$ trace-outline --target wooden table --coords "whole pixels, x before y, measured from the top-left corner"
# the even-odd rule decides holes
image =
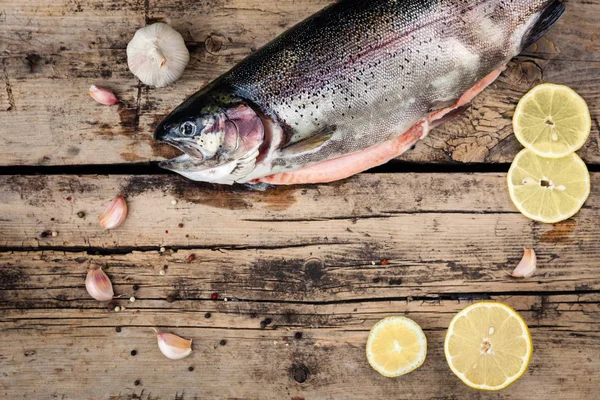
[[[506,73],[459,118],[435,131],[402,161],[336,184],[274,189],[265,193],[189,182],[159,170],[155,162],[177,153],[151,139],[152,128],[179,102],[289,26],[328,4],[330,0],[226,1],[0,0],[0,363],[0,396],[9,399],[295,399],[596,399],[600,388],[600,148],[600,1],[569,1],[567,14],[547,36],[512,62]],[[541,82],[567,83],[588,101],[595,122],[591,139],[580,153],[592,171],[592,196],[577,217],[554,226],[531,222],[519,214],[509,200],[504,174],[520,146],[512,135],[510,121],[516,102],[528,89]],[[468,389],[448,370],[443,353],[443,338],[452,315],[480,298],[503,301],[518,309],[531,328],[535,349],[531,366],[524,378],[500,394],[484,394]],[[158,90],[141,85],[127,69],[125,47],[137,28],[166,19],[184,35],[192,56],[184,77],[171,87]],[[390,315],[407,315],[423,327],[429,342],[428,358],[419,370],[399,379],[385,379],[370,368],[363,353],[368,331],[377,320]],[[83,286],[87,268],[102,265],[123,297],[107,304],[90,299]],[[182,361],[170,361],[159,353],[152,327],[194,339],[194,354]],[[100,230],[96,217],[119,191],[126,195],[131,212],[124,226],[113,231]],[[523,246],[536,249],[540,270],[532,279],[516,280],[506,277],[522,256]],[[102,107],[91,100],[86,92],[91,83],[113,88],[124,101],[120,106]]]

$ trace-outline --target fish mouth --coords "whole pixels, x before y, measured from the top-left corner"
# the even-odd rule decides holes
[[[160,167],[177,173],[191,180],[196,181],[206,182],[232,185],[230,184],[236,183],[231,174],[237,168],[237,164],[234,162],[230,162],[212,167],[198,161],[186,154],[181,155],[181,156],[159,163]]]
[[[177,139],[165,139],[161,140],[161,141],[177,149],[186,155],[194,159],[198,162],[203,162],[205,157],[200,149],[193,140]]]
[[[159,164],[160,167],[174,172],[191,171],[199,172],[207,170],[214,167],[205,162],[201,158],[200,160],[185,153],[174,158],[162,161]]]

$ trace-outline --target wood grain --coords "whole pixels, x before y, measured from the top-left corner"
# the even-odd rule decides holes
[[[592,193],[583,210],[572,219],[553,226],[530,222],[516,211],[508,196],[504,174],[429,173],[363,174],[335,184],[280,188],[264,192],[194,183],[173,175],[132,175],[109,165],[139,165],[175,156],[177,152],[153,141],[150,134],[159,121],[185,98],[292,25],[329,4],[332,0],[281,0],[273,3],[244,0],[89,0],[1,0],[0,5],[0,166],[92,166],[103,175],[56,175],[76,169],[34,169],[51,175],[0,175],[0,397],[10,399],[110,399],[114,400],[199,399],[511,399],[596,399],[600,367],[600,229],[598,225],[600,174],[592,172]],[[477,99],[466,113],[435,131],[401,160],[419,163],[508,163],[521,148],[512,135],[510,121],[517,100],[540,81],[571,85],[588,101],[594,122],[592,136],[580,154],[596,170],[600,160],[600,1],[568,0],[566,15],[549,34],[512,62],[503,76]],[[444,332],[453,315],[471,302],[489,299],[503,301],[516,308],[531,328],[535,354],[525,377],[504,392],[482,394],[467,388],[448,370],[443,353]],[[160,90],[141,85],[127,68],[125,47],[137,28],[164,20],[182,33],[191,52],[190,66],[177,84]],[[381,317],[406,314],[425,329],[429,350],[425,365],[403,378],[389,379],[378,376],[367,364],[363,349],[369,330]],[[169,361],[159,353],[151,327],[194,339],[194,353],[183,361]],[[104,303],[91,299],[83,286],[87,269],[100,266],[108,273],[120,298]],[[119,192],[127,197],[130,216],[119,229],[102,232],[96,218]],[[521,258],[524,247],[536,249],[539,270],[531,279],[515,280],[507,276]],[[116,107],[99,106],[86,94],[91,83],[113,89],[123,101]]]
[[[286,304],[324,304],[399,298],[417,298],[438,301],[442,299],[482,298],[505,293],[524,293],[591,292],[600,290],[600,278],[596,270],[598,266],[589,256],[576,257],[561,249],[561,256],[537,248],[539,270],[532,279],[515,279],[508,276],[522,256],[522,249],[507,250],[505,256],[481,255],[468,251],[458,251],[453,254],[440,254],[436,260],[416,256],[400,258],[394,250],[374,254],[359,245],[335,245],[271,250],[180,250],[175,253],[133,252],[127,254],[97,255],[84,252],[38,251],[32,252],[0,253],[0,261],[4,278],[1,309],[61,308],[67,305],[71,308],[84,310],[98,308],[98,303],[89,298],[82,284],[88,268],[100,266],[110,275],[116,294],[133,293],[132,285],[138,285],[135,296],[146,299],[144,304],[160,307],[167,298],[187,309],[210,299],[213,292],[232,301],[280,302],[284,309]],[[388,254],[390,258],[375,258],[380,254]]]
[[[450,254],[459,249],[470,249],[481,254],[503,256],[506,252],[545,243],[551,255],[555,246],[569,246],[574,250],[583,249],[582,254],[598,254],[597,223],[599,175],[592,174],[593,193],[582,211],[573,219],[557,226],[534,223],[518,213],[510,201],[504,174],[364,174],[336,184],[283,188],[262,192],[254,192],[246,188],[202,185],[172,175],[152,176],[0,176],[2,202],[0,206],[0,244],[5,247],[27,248],[134,249],[157,250],[161,248],[281,248],[314,245],[353,244],[394,251],[408,258],[411,252],[418,258],[437,259],[440,250]],[[102,232],[96,218],[119,192],[128,197],[129,217],[119,229]],[[43,232],[57,231],[58,235],[43,237]]]
[[[248,0],[192,1],[94,1],[62,0],[58,2],[5,0],[0,7],[0,113],[0,165],[70,165],[140,163],[172,157],[176,151],[152,141],[151,134],[160,119],[187,97],[289,27],[328,4],[329,0],[258,2]],[[600,2],[594,1],[569,1],[567,14],[548,35],[515,60],[501,79],[476,100],[466,114],[438,129],[401,160],[438,163],[474,162],[509,163],[520,148],[512,134],[510,121],[517,100],[535,84],[545,81],[566,84],[573,87],[588,101],[594,120],[592,138],[580,153],[588,163],[598,163],[600,159],[598,131],[600,108],[600,41],[596,29],[600,21]],[[137,28],[155,21],[168,21],[182,33],[191,51],[191,62],[183,78],[170,88],[155,89],[142,86],[127,69],[125,47]],[[123,101],[119,106],[104,107],[97,104],[86,94],[90,84],[104,85],[116,91]]]
[[[461,398],[480,398],[450,374],[441,352],[444,330],[453,314],[470,302],[482,299],[504,300],[518,309],[530,324],[536,348],[534,360],[525,381],[494,397],[521,399],[546,397],[567,398],[575,392],[579,398],[592,398],[597,376],[600,277],[597,272],[597,190],[579,215],[563,224],[547,226],[530,222],[514,211],[505,193],[505,176],[493,174],[364,174],[336,184],[280,189],[264,193],[195,184],[175,176],[1,176],[0,230],[4,251],[0,252],[0,328],[5,338],[0,346],[0,357],[6,365],[0,387],[5,397],[41,397],[43,392],[59,398],[92,398],[100,389],[110,399],[196,398],[318,398],[387,398],[401,394],[411,398],[436,398],[450,393]],[[415,373],[396,381],[380,378],[365,362],[363,345],[369,329],[378,319],[395,314],[409,315],[423,326],[431,344],[427,363]],[[196,339],[194,356],[177,363],[167,362],[157,350],[151,326]],[[83,286],[86,269],[102,265],[112,279],[117,294],[125,296],[107,304],[90,300]],[[131,213],[124,225],[115,231],[101,232],[95,217],[117,191],[126,194]],[[517,280],[506,277],[522,255],[522,246],[536,248],[540,271],[530,280]],[[55,230],[58,236],[39,237],[39,232]],[[112,311],[116,305],[127,307],[123,312]],[[593,174],[593,188],[598,187],[598,176]]]
[[[98,304],[92,308],[82,309],[67,298],[59,308],[45,304],[49,296],[38,290],[41,298],[37,308],[4,310],[0,323],[3,334],[0,350],[3,362],[3,373],[0,377],[0,392],[7,398],[26,397],[128,399],[327,399],[350,398],[378,399],[397,398],[425,399],[440,398],[480,399],[482,394],[465,387],[448,369],[442,352],[445,329],[454,314],[469,304],[469,300],[414,301],[403,299],[333,304],[307,304],[236,301],[177,301],[172,303],[140,297],[124,311],[116,313]],[[596,390],[600,351],[598,294],[537,296],[493,296],[516,308],[529,324],[535,348],[531,365],[524,378],[502,393],[485,395],[492,399],[593,398]],[[364,355],[364,344],[370,328],[377,320],[392,315],[406,315],[419,323],[427,334],[429,351],[425,364],[415,372],[398,379],[383,378],[369,367]],[[151,326],[194,339],[194,351],[190,357],[177,362],[167,360],[158,352]],[[53,274],[50,268],[38,271]],[[135,280],[136,272],[132,267],[131,275]]]

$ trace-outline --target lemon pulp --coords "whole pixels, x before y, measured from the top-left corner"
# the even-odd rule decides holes
[[[386,377],[397,377],[408,373],[419,367],[425,360],[427,349],[427,340],[420,326],[409,318],[397,316],[399,317],[389,317],[380,321],[371,329],[366,347],[366,353],[368,361],[375,370]]]
[[[535,153],[543,157],[554,158],[560,158],[578,150],[582,147],[588,138],[591,130],[591,116],[585,100],[569,87],[552,84],[543,84],[534,88],[521,99],[515,111],[513,122],[514,133],[521,144]]]
[[[523,376],[527,369],[531,358],[533,347],[528,327],[518,313],[505,304],[494,302],[480,302],[467,307],[455,316],[449,326],[444,345],[446,359],[452,371],[467,385],[475,389],[488,390],[499,390],[507,387]]]
[[[553,159],[541,157],[526,149],[517,155],[508,173],[508,185],[511,198],[516,207],[528,218],[545,223],[556,223],[572,217],[580,210],[590,194],[590,178],[588,170],[584,162],[575,154],[571,154],[565,157]]]

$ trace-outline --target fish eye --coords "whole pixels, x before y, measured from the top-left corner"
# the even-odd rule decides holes
[[[186,136],[188,137],[193,136],[196,132],[196,126],[197,125],[192,122],[187,121],[181,124],[179,129],[182,136]]]

